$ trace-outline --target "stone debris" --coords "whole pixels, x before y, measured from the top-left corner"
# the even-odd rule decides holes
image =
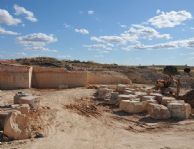
[[[146,110],[146,106],[145,103],[138,101],[123,100],[122,100],[119,105],[119,108],[124,111],[129,113],[133,113],[132,114],[144,112]]]
[[[172,102],[168,104],[168,108],[171,114],[172,119],[173,118],[182,120],[183,119],[188,119],[191,113],[191,106],[189,104],[181,102]]]
[[[163,105],[161,105],[152,103],[150,104],[149,105],[148,112],[151,118],[159,120],[169,119],[171,117],[169,109]]]

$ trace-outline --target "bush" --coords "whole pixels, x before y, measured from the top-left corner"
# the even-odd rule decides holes
[[[165,68],[164,66],[163,73],[164,73],[168,75],[174,75],[178,74],[178,72],[177,67],[173,66],[166,66]]]
[[[187,68],[184,68],[184,72],[186,73],[190,73],[191,69],[189,67],[185,67]]]

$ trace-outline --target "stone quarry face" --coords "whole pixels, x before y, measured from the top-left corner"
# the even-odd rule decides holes
[[[151,103],[150,105],[149,103],[148,114],[149,114],[151,118],[159,120],[168,119],[171,117],[170,112],[167,107],[163,106],[164,105],[155,104]]]
[[[120,102],[119,108],[124,111],[129,113],[133,113],[132,114],[144,112],[146,110],[146,106],[145,103],[138,101],[123,100]]]
[[[29,130],[28,125],[29,127],[27,117],[23,114],[20,113],[22,112],[16,111],[12,112],[7,116],[7,117],[5,121],[4,127],[4,131],[3,133],[9,138],[14,140],[27,139],[31,137],[30,128]]]
[[[188,119],[191,113],[191,106],[189,104],[181,102],[172,102],[168,104],[168,108],[171,114],[171,117],[177,119],[183,120],[184,119]]]

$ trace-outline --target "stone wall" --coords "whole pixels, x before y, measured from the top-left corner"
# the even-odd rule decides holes
[[[92,72],[88,72],[88,84],[120,84],[118,83],[123,84],[131,84],[131,80],[129,79],[124,75],[120,73],[111,71],[92,71],[94,72],[90,71]]]
[[[0,89],[17,89],[30,88],[31,86],[32,68],[33,67],[24,66],[12,65],[4,64],[0,64]]]
[[[67,88],[78,87],[82,87],[87,85],[87,72],[79,71],[66,71],[62,68],[49,68],[39,67],[35,67],[33,68],[32,83],[32,87],[35,88]]]

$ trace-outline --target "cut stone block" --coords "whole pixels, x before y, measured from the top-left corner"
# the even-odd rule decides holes
[[[14,104],[29,104],[30,107],[36,109],[38,108],[40,101],[37,96],[32,96],[28,95],[30,96],[14,96]]]
[[[7,117],[4,124],[4,129],[3,133],[10,139],[16,140],[27,139],[31,137],[31,133],[29,128],[28,119],[25,115],[18,111],[13,111],[15,112],[11,112]]]
[[[134,95],[135,93],[133,91],[129,90],[125,90],[123,94],[128,95]]]
[[[155,96],[142,96],[141,98],[141,102],[142,101],[155,100]]]
[[[97,92],[97,98],[100,99],[104,99],[102,100],[109,99],[111,98],[111,93],[114,91],[112,89],[104,88],[99,88]]]
[[[124,111],[129,113],[133,113],[132,114],[144,112],[146,109],[146,107],[144,103],[139,101],[134,101],[126,100],[122,100],[120,103],[119,108]]]
[[[140,99],[142,96],[146,96],[148,94],[145,92],[135,92],[135,96],[136,94]]]
[[[155,96],[155,100],[160,104],[162,103],[163,95],[158,93],[152,93],[149,95],[154,96]]]
[[[128,95],[120,94],[122,95],[118,95],[118,100],[119,102],[123,100],[131,100],[137,98],[137,96],[135,95]]]
[[[174,97],[163,97],[162,102],[161,104],[165,106],[169,105],[167,104],[169,103],[176,100]]]
[[[117,91],[120,93],[124,93],[124,92],[127,87],[127,85],[122,84],[118,84],[117,87]]]
[[[164,105],[155,104],[151,103],[150,105],[149,103],[148,114],[149,114],[151,118],[160,120],[161,118],[161,120],[164,119],[169,119],[171,117],[170,112],[167,107],[163,106]]]
[[[188,119],[191,113],[191,106],[189,104],[185,103],[176,102],[172,102],[168,104],[168,108],[171,114],[172,119],[173,118],[180,119],[182,120],[183,119]]]

